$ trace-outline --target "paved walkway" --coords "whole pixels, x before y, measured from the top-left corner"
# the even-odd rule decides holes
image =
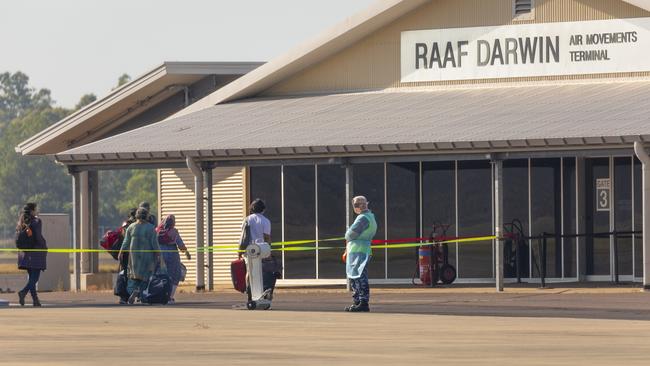
[[[429,364],[452,365],[650,365],[650,294],[639,292],[637,288],[589,289],[549,289],[517,288],[498,295],[489,288],[419,289],[389,289],[373,290],[372,314],[345,314],[340,310],[349,300],[348,293],[340,289],[279,289],[272,311],[230,310],[231,305],[243,301],[243,295],[225,289],[209,294],[182,293],[177,296],[178,304],[171,306],[117,306],[111,293],[44,293],[42,297],[46,306],[40,309],[13,305],[0,311],[0,365],[112,365],[116,364],[141,365],[408,365]]]

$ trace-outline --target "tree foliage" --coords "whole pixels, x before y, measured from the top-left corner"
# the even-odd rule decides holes
[[[23,141],[64,118],[74,111],[54,106],[50,91],[46,89],[35,90],[29,86],[29,77],[23,73],[0,73],[0,159],[3,163],[0,167],[0,226],[10,226],[14,225],[20,209],[25,202],[32,201],[37,202],[42,212],[71,213],[72,186],[71,177],[63,166],[58,165],[49,158],[40,156],[23,156],[15,152],[14,147]],[[155,170],[120,170],[100,172],[100,226],[118,226],[130,207],[135,207],[140,201],[150,201],[153,211],[157,205],[156,174]],[[98,99],[92,94],[86,94],[80,98],[75,110],[82,108]],[[118,79],[118,85],[129,81],[130,77],[125,74]]]

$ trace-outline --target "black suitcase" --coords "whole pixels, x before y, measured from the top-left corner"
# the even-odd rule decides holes
[[[153,304],[167,304],[170,299],[172,285],[170,277],[165,273],[160,273],[158,272],[151,276],[145,290],[141,293],[140,298],[142,303]]]
[[[117,276],[114,288],[114,295],[124,299],[128,299],[129,295],[127,290],[128,282],[127,270],[122,267]]]

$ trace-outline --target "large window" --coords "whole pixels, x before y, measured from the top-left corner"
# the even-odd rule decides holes
[[[436,235],[456,236],[456,179],[455,162],[426,162],[422,163],[422,216],[423,236],[430,237],[436,224]],[[449,262],[457,268],[456,255],[456,244],[449,244]]]
[[[375,239],[385,239],[385,230],[384,209],[385,205],[384,194],[384,175],[385,177],[384,164],[364,164],[354,165],[353,170],[353,188],[354,196],[361,195],[365,196],[370,203],[369,207],[375,216],[378,228]],[[385,267],[386,249],[375,249],[372,254],[373,256],[369,266],[368,273],[370,278],[377,278],[382,279],[386,277]]]
[[[562,254],[560,245],[561,225],[561,182],[560,159],[533,159],[531,163],[531,229],[533,236],[548,234],[546,248],[533,243],[534,247],[533,253],[537,254],[535,259],[539,267],[533,265],[533,277],[539,277],[543,262],[544,253],[546,257],[546,277],[562,277]]]
[[[529,159],[505,160],[503,166],[504,207],[503,212],[504,223],[507,230],[510,230],[516,234],[521,234],[518,229],[522,229],[523,235],[528,236],[529,227]],[[510,241],[504,242],[504,277],[517,278],[517,269],[519,266],[519,272],[521,277],[529,277],[529,248],[528,241],[525,241],[518,247],[516,242]]]
[[[609,158],[585,159],[586,201],[586,228],[587,234],[601,233],[608,233],[610,230],[610,215],[609,211],[598,210],[595,204],[598,199],[596,185],[598,179],[609,179]],[[586,275],[610,275],[610,240],[609,236],[601,236],[595,237],[590,235],[586,237]]]
[[[632,183],[632,160],[630,157],[614,158],[614,196],[615,222],[615,231],[621,231],[628,232],[633,230],[632,223],[633,210]],[[633,275],[633,241],[631,235],[625,234],[618,238],[614,249],[617,251],[618,263],[618,275]]]
[[[490,163],[486,161],[459,161],[458,166],[458,212],[459,222],[458,226],[459,236],[463,237],[484,235],[492,233],[492,172]],[[493,249],[490,242],[469,243],[459,244],[458,261],[459,261],[458,276],[464,278],[489,278],[493,276],[492,265],[493,261],[492,256]]]
[[[419,237],[420,231],[420,215],[419,204],[420,198],[419,175],[419,163],[398,163],[387,165],[387,197],[388,237],[394,239],[412,238]],[[409,278],[413,276],[417,257],[417,248],[390,249],[387,254],[388,266],[388,278]]]
[[[257,198],[262,199],[266,205],[266,210],[264,214],[271,222],[271,236],[274,241],[282,241],[282,201],[281,167],[256,167],[250,169],[250,187],[251,201]]]
[[[345,170],[342,166],[324,165],[318,165],[317,171],[318,221],[318,239],[326,239],[342,237],[346,230],[346,223]],[[346,243],[342,240],[334,242],[320,242],[318,247],[340,247],[340,250],[323,250],[318,252],[318,278],[325,279],[345,278],[345,265],[340,258]]]
[[[579,166],[576,158],[525,159],[506,160],[503,164],[504,204],[504,223],[520,222],[524,234],[538,236],[547,232],[546,273],[547,278],[577,278],[578,251],[575,238],[561,238],[561,234],[604,233],[610,232],[610,216],[617,231],[640,230],[642,225],[641,208],[641,164],[633,157],[611,158],[588,158]],[[352,175],[352,195],[365,195],[379,225],[375,239],[399,239],[431,236],[434,223],[439,234],[462,237],[482,236],[493,234],[493,168],[488,160],[474,161],[420,162],[355,164],[349,168]],[[346,211],[346,168],[339,165],[304,165],[306,166],[256,167],[250,169],[250,184],[251,198],[263,198],[267,204],[266,216],[272,221],[272,236],[275,241],[318,240],[313,246],[316,250],[283,252],[286,279],[344,279],[345,269],[340,257],[345,241],[321,241],[344,236],[347,215],[354,217],[354,213]],[[491,241],[449,244],[449,261],[456,266],[460,279],[493,279],[494,247]],[[374,279],[409,279],[415,271],[416,248],[374,249],[368,275]],[[533,240],[524,244],[518,256],[514,243],[504,245],[505,277],[516,278],[517,259],[522,278],[540,276],[542,247]],[[610,275],[610,236],[588,236],[579,239],[584,248],[585,275]],[[642,272],[642,247],[640,238],[620,237],[618,244],[619,274],[640,276]],[[612,178],[612,211],[597,210],[596,204],[596,181],[602,178]],[[578,232],[579,211],[584,213],[584,227]]]
[[[576,158],[563,158],[563,232],[565,235],[570,234],[577,234],[577,224],[576,220],[577,212],[576,210],[577,206],[576,201],[577,197],[576,190]],[[564,238],[562,242],[564,249],[564,277],[576,277],[576,238]]]
[[[315,223],[315,166],[284,166],[284,214],[285,240],[287,241],[316,239]],[[316,278],[316,251],[286,251],[284,254],[285,266],[284,270],[285,278],[290,279]],[[315,243],[306,245],[315,247]]]
[[[642,165],[638,159],[634,158],[634,169],[633,173],[634,177],[633,181],[634,183],[634,230],[640,232],[642,231],[643,218],[643,214],[642,210],[643,206],[642,197]],[[635,269],[634,273],[636,277],[643,277],[643,248],[641,234],[636,234],[634,242]]]

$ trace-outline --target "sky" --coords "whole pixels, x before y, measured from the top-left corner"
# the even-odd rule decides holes
[[[0,43],[0,73],[21,71],[27,74],[33,87],[50,89],[56,105],[69,108],[74,106],[84,94],[93,93],[100,98],[116,85],[119,76],[126,72],[134,79],[166,61],[268,61],[278,56],[371,5],[376,0],[55,0],[0,0],[0,33],[3,37]]]

